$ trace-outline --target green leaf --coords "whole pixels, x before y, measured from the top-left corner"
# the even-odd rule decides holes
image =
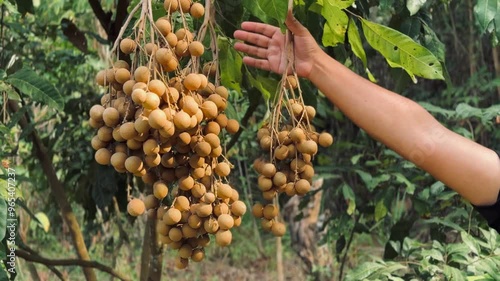
[[[46,232],[48,232],[50,228],[50,221],[46,214],[42,212],[39,212],[35,214],[35,216],[38,221],[40,225],[44,230]]]
[[[345,9],[351,6],[354,2],[354,0],[329,0],[325,1],[328,2],[328,5],[331,5],[336,7],[340,9]]]
[[[347,33],[348,35],[348,40],[350,45],[353,52],[362,62],[369,79],[376,84],[376,80],[373,76],[369,70],[367,66],[367,59],[365,51],[362,44],[360,35],[357,27],[354,21],[353,21],[351,17],[349,20]]]
[[[15,87],[21,92],[28,96],[33,100],[49,106],[49,107],[54,108],[60,110],[64,110],[64,100],[57,88],[53,85],[47,80],[40,76],[32,70],[27,68],[22,68],[16,72],[12,75],[8,77],[6,81]]]
[[[8,210],[6,201],[2,198],[0,198],[0,241],[4,239],[6,233],[7,215],[7,210]],[[7,184],[7,182],[4,183]]]
[[[443,273],[447,279],[447,280],[460,281],[466,281],[465,276],[459,269],[449,266],[445,264],[443,268]]]
[[[468,234],[464,231],[460,232],[463,243],[465,244],[469,247],[469,251],[477,255],[480,253],[480,249],[479,246],[475,240],[475,238]]]
[[[242,60],[242,56],[236,52],[234,48],[232,47],[228,38],[219,37],[218,41],[219,51],[219,61],[221,72],[221,80],[222,84],[229,88],[234,90],[241,94],[241,89],[240,84],[242,80],[242,73],[241,69],[243,64]]]
[[[414,41],[409,37],[391,28],[362,19],[361,18],[364,34],[369,44],[383,55],[391,67],[402,67],[412,78],[415,83],[415,75],[430,79],[444,79],[441,65],[437,58],[427,49]]]
[[[490,24],[495,18],[498,12],[498,1],[496,0],[478,0],[476,5],[474,7],[474,13],[479,24],[481,33],[484,34]]]
[[[354,212],[356,208],[356,204],[354,191],[352,189],[349,185],[344,183],[342,186],[342,193],[344,197],[344,198],[348,203],[347,215],[352,215]]]
[[[369,277],[376,272],[382,268],[384,268],[384,266],[378,263],[372,262],[366,262],[357,267],[352,271],[348,273],[345,279],[347,281],[358,281],[363,280]]]
[[[385,205],[384,200],[381,200],[376,204],[375,209],[375,221],[379,221],[387,215],[388,211],[387,207]]]
[[[274,79],[269,78],[259,75],[255,78],[253,77],[251,73],[247,72],[247,76],[251,85],[259,91],[260,91],[265,100],[273,100],[273,98],[276,94],[277,89],[279,83]]]
[[[34,14],[34,10],[33,1],[31,0],[16,0],[19,13],[23,15],[23,16],[27,13],[29,13]]]
[[[249,10],[252,15],[258,18],[262,21],[266,23],[272,23],[271,19],[275,20],[279,25],[283,32],[286,27],[284,24],[286,17],[288,9],[288,0],[244,0],[243,4],[246,9]]]
[[[410,13],[410,17],[411,16],[415,15],[426,2],[426,0],[407,0],[406,5],[407,8]]]
[[[407,188],[406,187],[406,192],[409,194],[413,194],[415,190],[415,185],[406,178],[403,174],[399,173],[395,173],[391,174],[394,175],[397,182],[405,184]]]
[[[324,27],[322,42],[324,46],[335,46],[340,43],[344,43],[349,19],[345,12],[336,6],[333,5],[328,2],[322,8],[321,14],[325,18],[327,22]]]

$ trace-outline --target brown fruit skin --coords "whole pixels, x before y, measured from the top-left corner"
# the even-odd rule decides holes
[[[230,230],[219,230],[216,234],[216,242],[219,246],[224,247],[229,245],[230,243],[231,245],[232,238],[232,234]]]
[[[262,218],[263,216],[263,205],[261,203],[257,203],[253,205],[252,210],[252,214],[257,218]]]
[[[318,140],[318,144],[323,147],[328,147],[332,145],[334,141],[334,139],[332,135],[326,132],[324,132],[320,134]]]
[[[102,165],[108,165],[110,164],[110,160],[112,156],[111,152],[107,149],[105,148],[101,148],[95,152],[95,158],[96,162]]]
[[[205,11],[205,9],[203,5],[199,3],[193,3],[190,9],[190,13],[192,17],[196,18],[200,18],[204,15]]]
[[[286,232],[286,228],[284,224],[280,222],[276,222],[276,221],[272,224],[271,229],[271,230],[274,236],[278,237],[282,237]]]
[[[164,18],[160,18],[155,23],[159,31],[165,36],[172,32],[172,26],[168,19]]]
[[[132,216],[137,216],[141,215],[145,212],[146,208],[144,202],[141,200],[136,198],[134,199],[133,199],[128,203],[127,208],[128,213]]]
[[[193,56],[198,57],[202,55],[203,55],[204,51],[204,47],[202,43],[198,41],[194,41],[189,44],[189,53]]]
[[[227,133],[233,134],[237,133],[239,130],[239,124],[237,120],[233,119],[229,119],[227,123],[226,130],[229,132]]]
[[[127,55],[130,54],[136,50],[137,45],[135,41],[129,38],[124,38],[120,43],[120,50]]]
[[[179,6],[178,4],[178,0],[165,0],[164,3],[164,8],[166,12],[173,12],[177,11]]]

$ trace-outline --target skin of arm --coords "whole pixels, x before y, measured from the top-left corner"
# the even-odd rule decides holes
[[[305,27],[289,15],[286,22],[288,28],[294,34],[295,66],[298,75],[308,79],[334,104],[351,120],[375,139],[383,143],[406,159],[412,162],[457,192],[472,204],[480,206],[492,205],[496,202],[500,189],[500,160],[495,152],[447,129],[422,107],[413,101],[381,87],[361,77],[323,52]],[[248,43],[236,43],[235,48],[250,55],[244,58],[244,64],[283,74],[285,68],[284,45],[284,37],[278,28],[265,24],[246,22],[242,24],[242,29],[235,32],[234,37]]]

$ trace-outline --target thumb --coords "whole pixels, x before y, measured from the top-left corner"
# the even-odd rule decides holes
[[[287,27],[294,35],[301,36],[307,35],[310,33],[309,32],[293,15],[291,10],[289,10],[288,13],[285,23]]]

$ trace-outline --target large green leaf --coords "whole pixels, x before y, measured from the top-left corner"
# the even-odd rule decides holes
[[[273,96],[274,97],[278,87],[278,82],[274,79],[269,78],[258,75],[257,77],[253,77],[252,73],[247,72],[247,75],[250,85],[259,91],[262,95],[265,100],[273,100]]]
[[[233,89],[241,94],[241,89],[240,84],[242,80],[242,74],[241,69],[243,64],[242,60],[242,56],[236,52],[234,48],[232,47],[228,38],[218,37],[218,43],[220,52],[219,53],[219,62],[221,73],[221,81],[223,85],[229,88]]]
[[[340,43],[344,43],[346,33],[349,19],[345,12],[338,7],[334,5],[329,2],[325,2],[322,8],[321,14],[325,18],[327,22],[324,27],[323,37],[322,41],[324,46],[335,46]]]
[[[415,15],[426,2],[428,0],[407,0],[406,5],[407,8],[410,13],[411,16]]]
[[[364,263],[363,263],[352,271],[348,273],[345,279],[347,281],[355,281],[364,280],[369,277],[376,272],[381,269],[385,266],[378,263],[372,262],[366,262]]]
[[[347,33],[348,35],[348,40],[350,45],[353,52],[362,62],[369,79],[373,82],[377,82],[375,78],[369,70],[367,64],[367,59],[365,51],[362,44],[360,35],[357,27],[354,21],[350,17],[349,21]]]
[[[321,2],[326,2],[328,6],[329,5],[330,5],[338,7],[340,9],[345,9],[351,6],[354,2],[354,0],[326,0]],[[324,3],[323,5],[325,5]]]
[[[500,17],[500,16],[497,15],[498,11],[498,0],[478,0],[476,5],[474,7],[474,12],[477,20],[481,29],[481,33],[484,33],[490,24],[495,18],[495,16]]]
[[[364,34],[369,44],[383,55],[386,59],[391,67],[399,67],[404,69],[410,76],[416,83],[415,75],[430,79],[444,79],[442,67],[438,60],[429,50],[415,42],[409,37],[391,28],[362,19],[361,18]]]
[[[21,92],[28,96],[33,100],[49,106],[50,107],[60,110],[63,110],[64,106],[64,100],[62,96],[54,85],[53,85],[47,80],[40,76],[32,70],[27,68],[23,68],[8,77],[6,81],[16,88]]]
[[[284,30],[285,26],[284,24],[286,17],[288,9],[288,0],[244,0],[243,3],[244,7],[249,10],[252,15],[258,18],[262,21],[268,23],[272,23],[271,19],[275,20],[280,26]]]
[[[353,192],[352,187],[345,183],[344,183],[341,188],[344,198],[348,203],[347,215],[352,215],[354,212],[356,208],[356,204],[354,190]]]

